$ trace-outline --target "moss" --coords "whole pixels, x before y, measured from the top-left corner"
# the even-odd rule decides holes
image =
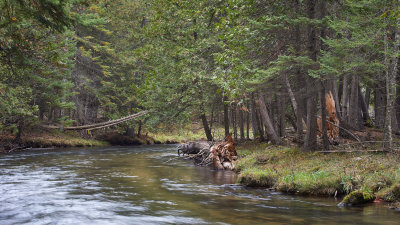
[[[275,185],[277,178],[276,180],[276,175],[272,171],[264,170],[256,168],[247,168],[246,170],[242,171],[238,178],[238,183],[251,187],[272,187]]]
[[[374,200],[374,196],[370,193],[365,191],[358,190],[350,193],[346,196],[345,197],[339,205],[340,206],[346,206],[359,205],[371,202]]]
[[[382,189],[382,190],[377,193],[377,197],[386,201],[392,202],[395,201],[400,201],[400,183],[397,183],[391,186],[392,187]]]
[[[238,182],[245,185],[252,186],[271,186],[280,191],[308,195],[338,196],[339,195],[353,192],[355,190],[362,190],[373,195],[380,191],[382,199],[393,201],[400,201],[400,191],[398,186],[393,186],[393,184],[400,184],[400,170],[398,166],[400,162],[400,158],[385,154],[355,153],[337,153],[327,154],[303,152],[295,148],[288,147],[270,146],[258,143],[245,143],[247,144],[237,146],[239,158],[236,165],[236,170],[240,173]]]

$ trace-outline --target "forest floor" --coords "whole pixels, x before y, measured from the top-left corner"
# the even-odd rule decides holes
[[[265,187],[288,193],[319,196],[338,196],[347,194],[353,191],[359,190],[372,196],[376,201],[400,202],[400,155],[396,154],[380,152],[373,153],[369,152],[326,153],[316,152],[303,152],[296,147],[278,146],[271,146],[266,143],[247,142],[238,145],[237,150],[240,157],[237,162],[236,169],[239,173],[238,182],[244,185],[254,187]]]

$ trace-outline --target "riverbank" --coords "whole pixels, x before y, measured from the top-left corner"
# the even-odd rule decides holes
[[[204,139],[201,132],[187,131],[182,131],[180,130],[172,132],[163,131],[146,133],[139,136],[130,137],[119,132],[113,131],[104,133],[90,134],[86,134],[82,135],[80,132],[72,131],[66,131],[62,132],[58,130],[34,129],[29,131],[24,132],[20,141],[16,143],[15,139],[15,135],[9,134],[0,134],[0,153],[9,153],[31,148],[49,148],[72,147],[101,147],[113,145],[138,145],[161,144],[173,144]]]
[[[78,133],[70,131],[65,132],[57,131],[37,130],[33,130],[22,135],[19,143],[15,143],[15,136],[8,134],[2,134],[0,137],[0,152],[7,153],[17,151],[28,148],[47,148],[70,147],[98,147],[107,146],[111,145],[108,142],[94,139],[81,137]]]
[[[322,196],[335,196],[344,195],[359,190],[373,198],[367,200],[369,201],[374,199],[392,202],[400,202],[400,156],[386,153],[332,153],[328,154],[324,153],[317,153],[303,152],[294,147],[284,147],[270,146],[264,143],[248,143],[237,146],[237,150],[240,157],[237,162],[236,169],[239,173],[238,182],[246,186],[255,187],[262,187],[273,188],[281,192],[305,195]]]

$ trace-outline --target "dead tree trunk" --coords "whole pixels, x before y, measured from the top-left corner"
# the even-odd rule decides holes
[[[359,102],[362,112],[362,119],[365,125],[365,123],[368,123],[366,122],[370,120],[370,119],[368,111],[368,108],[365,100],[363,95],[362,94],[360,86],[358,89],[359,89]]]
[[[268,112],[263,95],[260,92],[259,97],[257,103],[259,105],[261,117],[262,117],[262,121],[266,129],[268,136],[273,144],[280,144],[281,142],[280,138],[279,137],[274,129],[274,127],[269,115]]]

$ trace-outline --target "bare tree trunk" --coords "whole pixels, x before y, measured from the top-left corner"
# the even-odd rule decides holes
[[[223,97],[224,111],[224,121],[225,133],[225,137],[229,137],[228,136],[230,132],[229,131],[229,106],[227,102],[228,100],[226,96]]]
[[[307,126],[307,130],[304,143],[304,149],[307,150],[313,150],[317,149],[317,132],[318,128],[317,123],[317,99],[315,95],[318,95],[315,91],[315,86],[312,85],[313,79],[309,78],[307,84],[308,95],[309,95],[307,99],[307,120],[306,124]]]
[[[137,135],[139,138],[141,135],[142,128],[143,124],[142,120],[139,120],[139,123]]]
[[[126,136],[133,138],[135,135],[135,130],[134,126],[130,126],[132,127],[128,127],[125,132]]]
[[[268,136],[273,144],[280,144],[281,142],[280,138],[279,137],[274,129],[273,124],[268,113],[268,112],[263,95],[260,92],[259,97],[259,98],[257,102],[259,106],[263,124],[265,125]]]
[[[254,93],[252,93],[251,98],[251,116],[253,135],[254,139],[255,139],[261,135],[259,127],[259,122],[258,122],[256,106],[255,104]]]
[[[386,92],[384,87],[384,83],[377,81],[377,82],[374,89],[374,93],[375,99],[374,103],[375,119],[375,127],[380,129],[384,127],[385,113],[386,109],[385,108],[386,104],[386,100],[385,95],[386,97]]]
[[[342,100],[341,117],[344,121],[347,121],[348,117],[348,98],[349,94],[348,93],[348,89],[349,75],[345,74],[343,78],[343,86],[342,91],[343,89]]]
[[[325,86],[323,82],[322,82],[320,95],[321,109],[321,123],[323,143],[324,151],[328,151],[329,149],[329,141],[327,133],[327,124],[326,119],[327,121],[326,105],[326,101],[325,94],[326,96]]]
[[[354,74],[352,79],[351,88],[349,111],[349,120],[348,120],[354,128],[358,130],[362,129],[362,123],[360,120],[359,114],[361,110],[360,108],[359,99],[359,89],[358,91],[359,85],[359,78],[357,74]]]
[[[286,74],[283,74],[284,79],[290,100],[291,100],[293,111],[297,114],[298,107],[297,106],[297,102],[293,92],[289,81]],[[297,115],[294,116],[298,117],[297,116]]]
[[[371,96],[371,90],[368,86],[366,89],[364,100],[365,100],[365,104],[367,109],[368,115],[369,113],[370,98]]]
[[[400,77],[398,77],[398,81],[399,80],[397,83],[396,94],[395,108],[396,116],[398,125],[400,126],[400,84],[399,86],[400,82]]]
[[[331,77],[330,80],[327,81],[328,84],[326,89],[325,92],[327,93],[332,92],[333,97],[335,102],[336,115],[340,120],[341,118],[341,116],[340,109],[341,111],[339,98],[338,91],[338,85],[337,80],[335,77]]]
[[[315,81],[312,77],[307,77],[307,85],[306,83],[307,91],[307,130],[305,138],[304,146],[304,150],[315,150],[317,147],[317,100],[316,96],[318,92],[315,91]],[[317,61],[317,55],[319,51],[317,49],[317,42],[319,39],[316,34],[316,30],[313,24],[309,24],[307,28],[308,38],[308,45],[307,47],[309,52],[309,56],[313,61]],[[316,12],[315,8],[317,0],[307,0],[307,15],[309,19],[314,19]]]
[[[285,135],[285,114],[286,104],[286,100],[284,96],[278,96],[277,99],[277,105],[278,119],[278,123],[279,133],[280,137],[284,137]]]
[[[232,121],[233,133],[234,139],[236,142],[238,138],[237,131],[237,123],[236,119],[237,121],[236,110],[236,104],[232,104],[231,107],[231,115]]]
[[[389,62],[388,42],[388,38],[386,34],[384,38],[385,46],[385,61],[387,66],[386,77],[385,75],[386,85],[386,109],[384,133],[385,148],[392,150],[393,148],[393,140],[392,133],[393,129],[392,118],[395,113],[393,113],[394,104],[395,84],[396,77],[397,73],[397,66],[398,60],[397,55],[399,51],[399,44],[398,44],[400,37],[400,18],[397,18],[397,22],[395,30],[395,37],[393,49],[392,56],[391,60]]]
[[[361,108],[362,114],[362,119],[364,123],[364,125],[367,121],[371,120],[370,119],[366,103],[363,95],[362,94],[360,86],[358,89],[359,91],[359,103]]]
[[[240,109],[242,108],[238,106],[239,116],[239,120],[240,136],[240,140],[244,141],[243,140],[245,139],[244,128],[244,114],[242,109]]]
[[[264,128],[261,114],[258,106],[257,108],[257,121],[260,135],[260,139],[263,141],[268,141],[268,136],[265,136]]]
[[[250,129],[250,114],[247,110],[246,115],[246,132],[247,130],[246,134],[247,140],[250,140],[250,133],[249,135]],[[247,104],[247,109],[251,108],[249,107],[248,106],[248,102]]]
[[[206,135],[208,141],[212,141],[213,139],[211,131],[211,129],[209,128],[206,116],[203,112],[201,115],[201,117],[200,115],[203,125],[204,131]]]

